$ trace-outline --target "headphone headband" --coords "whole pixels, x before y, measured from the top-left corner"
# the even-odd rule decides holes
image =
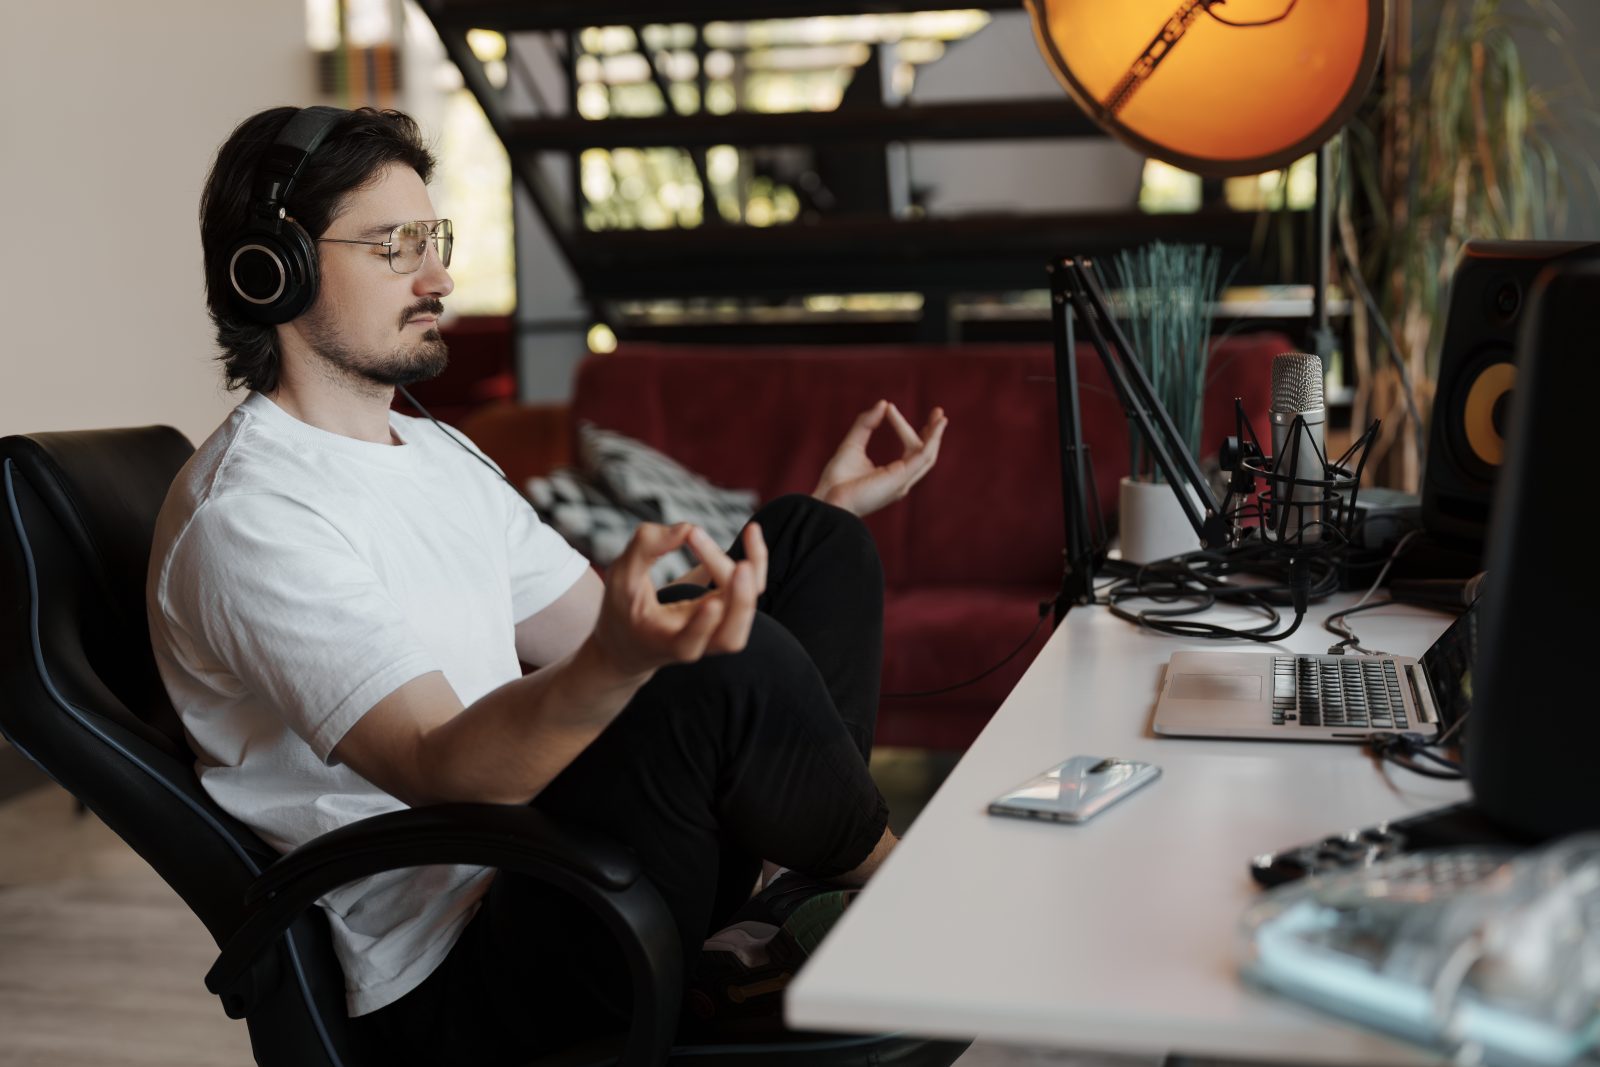
[[[349,113],[343,109],[325,106],[305,107],[292,117],[263,156],[259,166],[252,209],[265,219],[276,220],[285,204],[306,164],[337,122]]]
[[[292,116],[266,151],[258,165],[246,229],[235,240],[228,253],[227,270],[236,309],[247,318],[265,324],[283,323],[301,314],[315,299],[318,283],[316,248],[312,239],[297,222],[286,218],[286,204],[309,159],[336,124],[351,113],[332,106],[305,107]]]

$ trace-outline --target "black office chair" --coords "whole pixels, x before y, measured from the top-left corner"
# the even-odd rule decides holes
[[[205,981],[231,1017],[245,1019],[259,1065],[357,1067],[348,1035],[342,975],[317,898],[335,887],[380,871],[431,864],[471,864],[519,871],[571,893],[603,918],[628,960],[634,997],[630,1028],[540,1062],[587,1063],[848,1064],[945,1065],[966,1046],[893,1036],[795,1035],[768,1044],[673,1046],[682,993],[682,956],[670,914],[626,848],[557,823],[527,806],[445,805],[386,814],[346,826],[281,857],[214,804],[199,786],[179,720],[168,701],[150,650],[143,589],[155,519],[171,481],[193,450],[182,434],[166,426],[12,436],[0,440],[5,510],[0,526],[0,733],[100,818],[149,863],[198,916],[223,950]]]

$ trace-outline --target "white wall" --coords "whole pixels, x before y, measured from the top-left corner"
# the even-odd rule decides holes
[[[200,188],[215,150],[239,121],[264,106],[313,103],[312,67],[305,41],[303,0],[4,0],[0,32],[0,200],[5,233],[0,249],[4,325],[0,329],[0,433],[168,423],[199,443],[240,397],[223,391],[204,300],[197,216]]]
[[[1144,161],[1143,155],[1107,136],[1072,139],[912,143],[909,152],[912,185],[926,188],[926,204],[932,215],[957,215],[970,212],[1082,212],[1132,210],[1137,204]],[[988,100],[1068,99],[1036,45],[1029,16],[1024,11],[995,11],[989,24],[967,39],[953,43],[945,55],[920,69],[909,99],[914,104],[971,103]]]

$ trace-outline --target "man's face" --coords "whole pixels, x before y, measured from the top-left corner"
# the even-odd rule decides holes
[[[438,376],[447,364],[447,348],[437,328],[443,298],[453,290],[452,278],[439,260],[431,241],[418,271],[402,276],[391,269],[384,246],[334,243],[326,240],[319,244],[320,286],[315,304],[291,325],[333,374],[385,386],[404,385]],[[370,183],[349,193],[323,239],[386,242],[397,224],[436,218],[424,183],[414,170],[401,164],[390,164]]]

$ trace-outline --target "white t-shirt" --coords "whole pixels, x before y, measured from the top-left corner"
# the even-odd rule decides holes
[[[557,600],[589,565],[504,482],[427,421],[390,414],[398,446],[364,442],[311,427],[253,392],[186,463],[169,492],[157,522],[147,592],[151,637],[161,675],[193,748],[201,784],[218,805],[283,852],[347,823],[406,806],[330,757],[341,738],[374,704],[420,674],[441,670],[465,706],[521,674],[513,626]],[[420,984],[445,957],[474,911],[491,876],[486,869],[455,865],[390,872],[341,887],[322,898],[346,977],[349,1012],[359,1016],[389,1004]]]

